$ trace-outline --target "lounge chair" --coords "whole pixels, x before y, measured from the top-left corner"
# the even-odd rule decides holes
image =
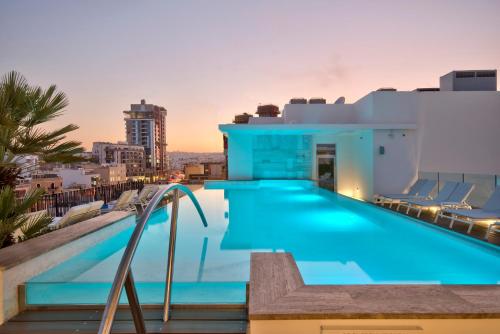
[[[465,201],[468,197],[474,188],[474,184],[451,182],[446,182],[435,199],[429,200],[409,200],[401,206],[407,206],[406,214],[409,214],[410,210],[413,209],[418,211],[417,217],[420,217],[422,210],[439,210],[445,207],[461,208],[465,207],[469,207]]]
[[[410,186],[409,190],[405,193],[395,194],[378,194],[374,196],[374,202],[379,201],[382,206],[388,203],[392,206],[392,200],[393,198],[397,198],[411,196],[416,196],[421,188],[426,182],[428,180],[422,179],[418,179],[414,184]]]
[[[500,219],[500,186],[497,186],[492,194],[484,205],[482,209],[469,209],[445,208],[435,216],[435,223],[439,217],[450,219],[450,223],[449,228],[453,228],[454,222],[457,221],[462,222],[469,225],[467,233],[470,233],[473,227],[476,222],[491,220],[491,223]]]
[[[85,219],[89,219],[97,216],[101,214],[101,209],[104,204],[104,201],[100,200],[101,201],[96,201],[88,203],[89,204],[89,208],[88,212],[85,213],[84,216]]]
[[[131,208],[136,197],[138,192],[137,190],[127,190],[129,191],[124,191],[112,206],[111,211],[127,210]]]
[[[398,204],[397,209],[399,211],[401,203],[406,202],[410,200],[426,200],[431,199],[431,193],[433,192],[437,185],[437,181],[435,180],[425,180],[425,183],[421,186],[416,195],[406,195],[396,196],[392,197],[392,201],[390,204],[390,208],[394,202]]]
[[[500,230],[500,228],[496,228],[500,226],[500,221],[496,221],[498,222],[495,222],[489,225],[486,235],[486,237],[487,239],[492,230],[495,229]]]
[[[136,200],[134,204],[135,207],[139,206],[143,209],[149,202],[159,189],[160,188],[156,185],[146,185],[148,186],[144,186],[144,187],[138,195]]]
[[[102,206],[105,203],[102,201],[97,201],[89,203],[71,207],[64,216],[60,217],[55,217],[53,221],[49,226],[50,229],[56,229],[79,222],[84,220],[89,219],[99,214]]]

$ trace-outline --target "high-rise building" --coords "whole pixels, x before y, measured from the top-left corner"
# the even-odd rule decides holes
[[[166,108],[151,104],[146,104],[146,100],[142,99],[140,104],[131,104],[130,110],[124,111],[126,126],[126,136],[128,144],[143,146],[145,150],[146,172],[147,176],[164,176],[168,169],[168,161],[166,149],[167,144],[166,139],[165,120],[167,113]]]

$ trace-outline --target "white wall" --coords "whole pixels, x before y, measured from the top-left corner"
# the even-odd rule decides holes
[[[233,133],[228,136],[228,178],[231,180],[249,180],[253,179],[253,160],[252,139],[252,135],[248,134],[239,134]]]
[[[86,175],[84,169],[61,169],[57,171],[57,175],[63,178],[63,188],[67,188],[75,184],[80,185],[91,186],[91,178],[94,176],[99,176],[99,174],[90,174]]]
[[[348,135],[339,135],[337,142],[337,191],[342,194],[348,196],[367,200],[371,198],[373,194],[373,135],[371,130],[366,131],[357,131]]]
[[[372,197],[373,191],[373,135],[370,129],[365,131],[356,131],[348,133],[314,135],[313,146],[314,153],[313,158],[313,178],[317,180],[317,171],[316,144],[336,144],[337,191],[344,195],[368,200]]]
[[[357,122],[362,123],[368,123],[379,124],[383,123],[394,124],[412,124],[416,123],[418,115],[417,101],[423,93],[411,92],[376,92],[372,92],[372,93],[355,103],[355,109],[357,113]]]
[[[284,120],[284,118],[282,117],[253,117],[249,119],[249,124],[283,124]]]
[[[284,123],[295,124],[308,123],[306,124],[331,123],[352,123],[356,122],[356,114],[352,104],[287,104],[284,108],[283,113]]]
[[[496,334],[500,325],[500,319],[496,318],[490,318],[480,319],[476,318],[466,319],[420,319],[312,319],[280,320],[250,320],[250,330],[252,334],[325,334],[348,333],[414,333],[437,334],[449,333],[458,334],[469,334],[473,333],[490,334]],[[404,330],[406,326],[421,327],[423,330]]]
[[[417,125],[421,130],[419,139],[421,156],[419,166],[422,171],[436,171],[453,173],[500,174],[500,92],[441,92],[437,94],[428,93],[422,94],[419,103],[420,116]]]
[[[408,188],[417,177],[418,171],[418,164],[419,158],[417,144],[417,130],[375,130],[373,141],[374,173],[374,182],[373,189],[374,193],[383,194],[399,193]],[[385,151],[382,156],[379,152],[380,146],[383,146]]]

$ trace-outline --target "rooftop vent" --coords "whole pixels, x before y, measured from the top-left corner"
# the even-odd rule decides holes
[[[326,99],[322,98],[310,98],[309,100],[309,104],[326,104]]]
[[[440,91],[497,91],[497,70],[460,70],[450,72],[440,77]]]
[[[290,99],[290,104],[307,104],[307,99],[303,98],[294,98]]]
[[[455,72],[455,77],[458,78],[471,78],[475,77],[475,72],[473,71],[459,71]]]
[[[334,103],[335,104],[345,104],[345,97],[343,96],[339,97]]]
[[[495,78],[496,76],[496,72],[494,71],[477,71],[476,74],[477,77],[488,77]]]
[[[278,114],[280,114],[279,107],[275,105],[269,104],[265,105],[259,105],[257,108],[257,112],[255,113],[259,115],[259,117],[277,117]]]
[[[254,116],[252,115],[247,113],[243,113],[243,114],[236,115],[233,121],[233,123],[238,124],[246,124],[249,122],[249,118],[251,118]]]
[[[380,88],[376,91],[397,91],[397,89],[389,87],[383,87],[381,88]]]

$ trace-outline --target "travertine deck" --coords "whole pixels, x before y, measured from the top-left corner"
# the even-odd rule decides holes
[[[253,253],[251,259],[249,306],[249,320],[316,319],[437,319],[500,318],[500,285],[305,285],[291,253]]]
[[[125,211],[115,211],[60,229],[6,248],[0,249],[0,270],[7,270],[19,264],[23,263],[52,250],[107,226],[133,214],[133,213]]]

